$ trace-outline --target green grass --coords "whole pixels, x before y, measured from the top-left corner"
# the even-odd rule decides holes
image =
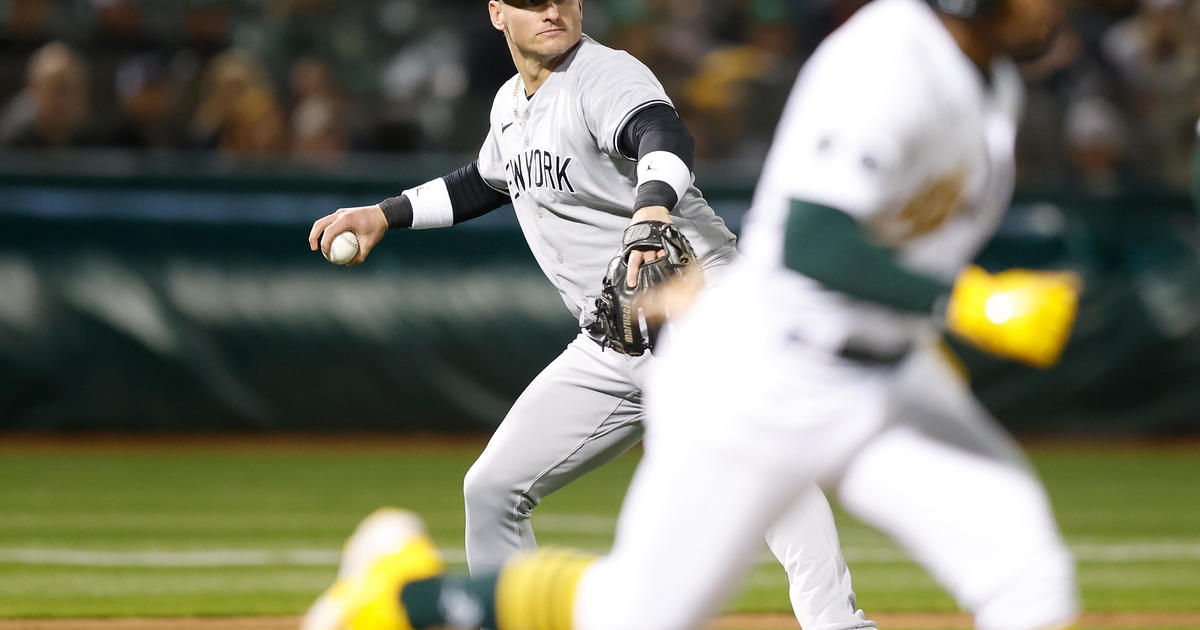
[[[332,578],[337,549],[358,520],[381,504],[402,505],[421,512],[440,547],[456,550],[463,546],[461,480],[479,447],[440,447],[433,451],[386,445],[338,451],[296,447],[217,449],[135,448],[95,450],[6,449],[0,452],[0,617],[31,617],[290,614],[299,613]],[[1200,457],[1196,452],[1105,449],[1098,451],[1035,448],[1033,459],[1046,482],[1068,542],[1104,551],[1117,544],[1178,544],[1183,551],[1173,557],[1112,560],[1083,556],[1078,569],[1088,611],[1200,611]],[[897,612],[954,610],[953,602],[916,565],[892,558],[894,549],[885,538],[839,512],[841,538],[850,555],[857,593],[867,610]],[[633,454],[593,473],[544,502],[533,519],[541,542],[603,549],[611,542],[610,528],[637,458]],[[262,566],[139,567],[123,561],[132,552],[215,551],[274,552],[276,560],[293,550],[318,550],[312,565],[280,561]],[[735,606],[735,611],[787,611],[786,581],[781,569],[767,562],[757,568]],[[16,557],[18,553],[124,552],[96,557],[118,566],[67,566],[44,558]]]

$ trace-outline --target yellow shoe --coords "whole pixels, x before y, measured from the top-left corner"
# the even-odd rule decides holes
[[[427,535],[419,518],[412,513],[394,508],[382,508],[369,516],[359,525],[344,546],[342,563],[335,583],[313,603],[302,622],[300,630],[413,630],[399,597],[403,584],[439,576],[443,571],[443,564],[432,541]]]

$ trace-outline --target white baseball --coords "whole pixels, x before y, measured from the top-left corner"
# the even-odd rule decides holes
[[[359,250],[359,245],[357,237],[353,232],[345,231],[335,236],[331,244],[329,254],[325,256],[330,262],[340,265],[344,265],[350,262],[357,254]]]

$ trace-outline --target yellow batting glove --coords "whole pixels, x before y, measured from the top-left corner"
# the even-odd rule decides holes
[[[946,323],[950,330],[987,352],[1043,368],[1051,366],[1058,360],[1069,337],[1077,311],[1080,277],[1072,272],[1049,272],[1020,269],[1007,270],[993,275],[973,264],[958,275],[947,306]]]

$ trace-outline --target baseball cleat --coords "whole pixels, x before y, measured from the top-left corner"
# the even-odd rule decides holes
[[[413,630],[401,603],[400,592],[405,584],[435,577],[443,572],[443,562],[418,517],[409,512],[393,508],[381,508],[363,520],[345,544],[337,579],[311,606],[301,623],[301,630]]]

